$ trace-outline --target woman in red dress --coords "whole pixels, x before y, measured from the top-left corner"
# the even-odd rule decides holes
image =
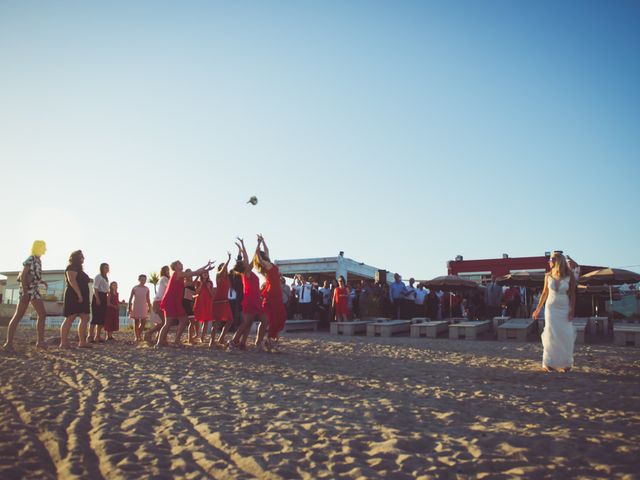
[[[229,346],[245,350],[248,337],[254,319],[258,317],[259,323],[255,345],[260,352],[263,348],[262,343],[266,330],[267,319],[263,312],[260,294],[259,278],[253,271],[253,264],[249,260],[248,255],[243,240],[238,238],[240,243],[236,244],[242,253],[244,270],[242,274],[244,297],[242,303],[242,323],[236,332]]]
[[[196,290],[194,297],[195,301],[193,309],[196,322],[202,323],[202,332],[200,336],[200,342],[204,342],[204,337],[209,323],[212,319],[212,307],[214,291],[213,284],[210,279],[208,272],[204,272],[197,283]],[[197,331],[190,331],[190,336],[193,337],[197,335]]]
[[[228,273],[228,267],[231,257],[230,251],[228,254],[227,263],[219,265],[216,277],[216,282],[215,295],[213,299],[212,310],[212,318],[214,322],[212,329],[209,347],[216,345],[224,345],[224,339],[228,329],[233,321],[233,314],[229,302],[228,296],[230,284]],[[221,333],[216,341],[216,334],[221,328]],[[204,340],[204,331],[203,333],[203,342]]]
[[[335,310],[336,321],[347,321],[349,312],[349,293],[348,289],[345,285],[345,280],[343,276],[340,276],[338,280],[338,288],[334,289],[333,306]]]
[[[283,330],[287,316],[287,312],[283,300],[282,289],[279,268],[271,262],[268,248],[262,235],[258,235],[258,245],[253,260],[254,265],[258,271],[264,276],[266,280],[263,292],[263,309],[268,321],[268,330],[267,349],[272,349],[271,340],[279,340],[279,333]],[[262,245],[263,250],[259,249]]]
[[[184,290],[184,278],[202,275],[205,271],[209,271],[213,268],[211,260],[206,265],[195,271],[189,269],[185,270],[183,264],[179,261],[175,261],[170,266],[173,271],[162,299],[160,305],[165,314],[164,323],[159,333],[156,347],[164,347],[168,346],[167,337],[170,327],[177,320],[178,326],[174,344],[176,346],[182,346],[181,338],[188,321],[187,314],[183,306]]]
[[[118,286],[117,282],[113,281],[110,284],[104,328],[107,334],[106,341],[113,341],[113,331],[119,331],[119,301]]]

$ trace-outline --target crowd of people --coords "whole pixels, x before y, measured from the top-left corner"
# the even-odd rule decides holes
[[[320,285],[314,278],[296,274],[290,287],[271,258],[263,235],[258,235],[255,253],[250,258],[243,239],[237,238],[238,254],[234,265],[230,270],[231,254],[215,270],[215,285],[209,273],[215,268],[211,260],[196,270],[187,268],[178,260],[160,269],[160,277],[152,302],[146,274],[140,275],[128,298],[128,315],[132,322],[135,342],[145,341],[160,348],[169,346],[168,335],[175,326],[173,346],[181,348],[185,328],[191,344],[206,343],[211,347],[245,350],[253,323],[258,322],[254,345],[258,351],[275,349],[287,318],[317,319],[322,323],[378,316],[400,319],[424,317],[434,320],[450,317],[473,319],[491,318],[499,314],[513,316],[519,313],[523,297],[534,309],[532,315],[537,318],[544,314],[548,325],[542,335],[544,349],[543,366],[546,370],[572,368],[575,333],[568,323],[574,316],[577,276],[580,272],[559,252],[554,252],[550,259],[550,272],[545,278],[544,289],[528,300],[529,290],[514,286],[505,288],[492,281],[484,290],[474,288],[460,294],[429,289],[411,278],[407,286],[397,272],[392,283],[363,280],[349,285],[344,277]],[[90,278],[84,270],[84,255],[80,249],[71,253],[65,272],[64,320],[60,328],[60,348],[70,348],[69,332],[74,320],[78,317],[78,348],[91,348],[92,343],[113,341],[113,334],[120,326],[120,296],[117,282],[109,281],[109,263],[101,263],[90,293]],[[12,349],[17,327],[31,303],[37,315],[37,348],[45,348],[45,311],[41,297],[42,271],[41,257],[46,251],[46,242],[38,240],[33,243],[31,255],[23,262],[23,269],[18,278],[20,285],[20,299],[7,330],[5,349]],[[145,324],[150,317],[154,325],[148,331]],[[262,286],[255,270],[264,278]]]
[[[227,261],[217,266],[214,285],[210,276],[215,265],[210,261],[200,268],[193,270],[187,268],[178,260],[160,269],[160,277],[152,302],[146,274],[139,275],[137,284],[132,288],[128,302],[128,315],[132,322],[135,342],[147,341],[159,348],[169,346],[168,335],[172,328],[176,328],[172,346],[181,347],[184,332],[187,328],[190,344],[203,343],[209,334],[208,345],[246,351],[249,334],[254,321],[259,322],[254,348],[269,351],[276,347],[287,316],[283,298],[281,278],[277,265],[271,262],[267,245],[262,235],[258,235],[256,250],[250,258],[243,239],[237,238],[238,253],[234,267],[229,269],[231,255],[228,251]],[[113,333],[120,328],[120,295],[117,282],[109,281],[109,263],[100,263],[99,273],[93,280],[93,293],[90,289],[91,279],[84,269],[84,255],[80,249],[71,253],[66,269],[63,313],[64,319],[60,328],[60,348],[70,348],[69,333],[73,322],[78,319],[78,348],[91,348],[91,344],[114,341]],[[12,349],[17,326],[31,304],[36,312],[37,348],[45,349],[45,311],[41,296],[42,274],[41,258],[46,252],[46,242],[38,240],[33,243],[31,254],[23,263],[23,269],[18,278],[20,286],[20,297],[14,314],[8,325],[5,350]],[[262,287],[254,270],[258,271],[264,278]],[[146,331],[147,319],[153,320],[153,327]],[[233,329],[234,336],[227,341],[225,336]]]

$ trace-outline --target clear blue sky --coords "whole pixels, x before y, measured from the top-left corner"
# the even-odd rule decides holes
[[[461,253],[468,259],[536,255],[560,247],[582,263],[619,266],[640,265],[638,206],[640,199],[640,3],[623,1],[461,2],[290,1],[216,2],[33,2],[20,0],[0,3],[0,153],[3,189],[1,270],[17,270],[35,237],[49,242],[44,268],[63,268],[72,249],[83,248],[92,276],[102,260],[112,264],[112,278],[133,286],[137,272],[149,272],[177,258],[191,267],[224,256],[236,235],[244,235],[252,249],[256,231],[265,234],[274,258],[330,256],[343,249],[348,257],[420,279],[446,273],[446,261]],[[252,194],[261,200],[255,208],[244,204]]]

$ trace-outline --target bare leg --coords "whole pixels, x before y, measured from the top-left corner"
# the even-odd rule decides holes
[[[206,335],[208,330],[208,327],[210,322],[209,321],[205,321],[204,323],[203,321],[200,337],[201,342],[205,342]]]
[[[97,325],[97,332],[95,337],[94,338],[95,341],[101,341],[101,335],[103,328],[103,326],[101,325]]]
[[[38,299],[33,299],[32,304],[37,314],[37,331],[36,348],[46,349],[45,338],[44,336],[45,332],[45,328],[46,312],[43,305],[42,300]]]
[[[91,324],[89,328],[89,335],[87,339],[88,341],[92,343],[96,341],[95,333],[96,327],[96,325],[92,324]]]
[[[140,340],[142,341],[144,338],[147,318],[143,318],[141,319],[140,330]]]
[[[241,343],[246,331],[250,330],[252,319],[252,317],[243,313],[242,312],[241,317],[242,322],[236,331],[232,340],[233,343],[237,345],[241,344]]]
[[[262,314],[261,316],[260,314],[260,321],[257,332],[256,343],[255,341],[256,346],[260,347],[261,348],[264,337],[267,331],[268,323],[266,315]]]
[[[70,348],[70,346],[68,338],[69,332],[73,322],[77,315],[74,314],[66,317],[61,326],[60,329],[61,340],[60,341],[59,348]]]
[[[13,342],[15,335],[16,330],[20,321],[25,314],[27,310],[30,301],[28,295],[23,295],[20,299],[15,312],[8,326],[6,343],[4,345],[4,349],[9,350],[13,349]]]
[[[169,330],[171,321],[174,319],[170,318],[166,318],[165,316],[164,322],[159,332],[158,339],[156,345],[157,347],[166,346],[167,346],[167,337]]]
[[[161,330],[163,326],[163,324],[155,324],[149,331],[145,333],[144,337],[145,341],[149,342],[152,341],[153,335]]]
[[[195,337],[197,333],[195,322],[194,318],[189,318],[188,331],[189,343],[193,345],[194,343],[195,345]]]
[[[81,348],[85,348],[89,346],[87,343],[87,328],[89,320],[89,314],[80,314],[80,322],[78,326],[78,330],[79,342],[78,346]]]
[[[230,324],[233,323],[229,320],[226,322],[222,322],[223,324],[220,334],[217,341],[222,344],[223,343],[228,330],[230,328]],[[213,340],[213,331],[212,333],[212,342]]]
[[[182,346],[182,340],[181,342],[182,335],[187,325],[188,320],[184,317],[182,317],[178,319],[179,323],[178,324],[177,331],[174,343],[177,346]]]

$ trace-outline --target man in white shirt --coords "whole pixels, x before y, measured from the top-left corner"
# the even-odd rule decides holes
[[[415,292],[415,297],[416,313],[421,317],[426,315],[426,310],[425,301],[428,294],[428,290],[424,288],[424,286],[421,282]]]
[[[303,278],[301,275],[297,275],[298,281],[299,279],[299,284],[295,286],[296,290],[298,299],[298,312],[302,317],[304,319],[310,319],[312,314],[311,310],[312,304],[312,284],[308,280]]]

